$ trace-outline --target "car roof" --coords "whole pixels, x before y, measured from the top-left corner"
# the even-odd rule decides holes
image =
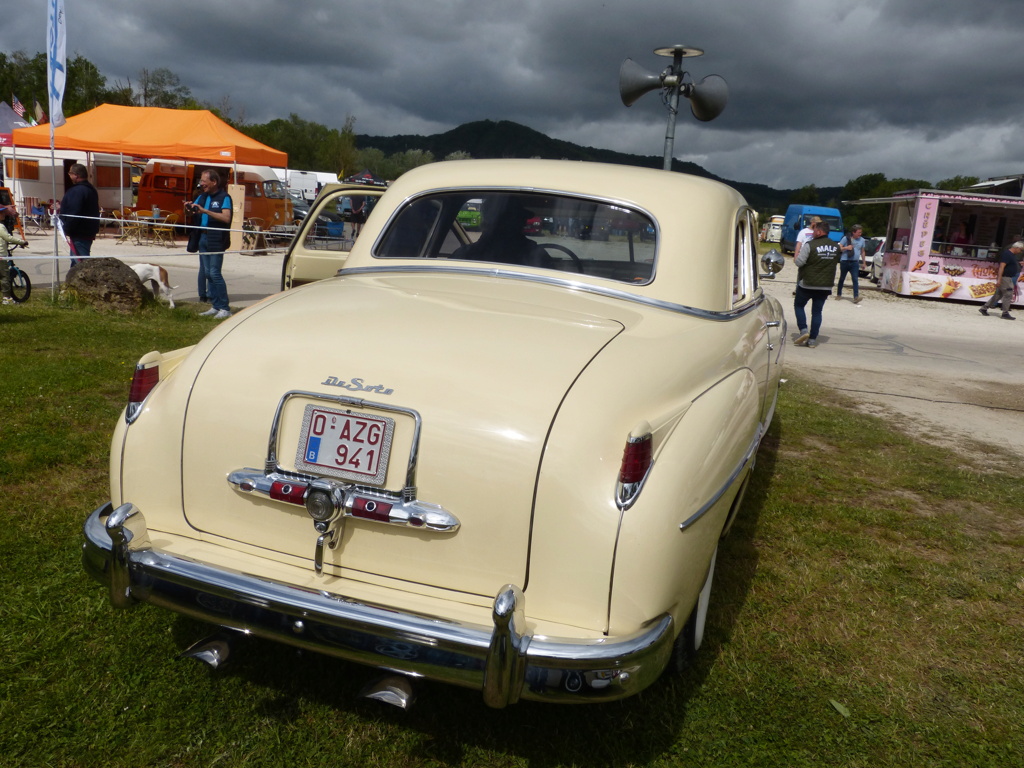
[[[658,227],[658,250],[655,279],[647,286],[622,286],[622,290],[649,298],[712,310],[726,310],[731,306],[733,261],[737,216],[748,207],[739,192],[720,182],[675,172],[601,163],[539,160],[459,160],[433,163],[412,169],[394,181],[381,199],[346,263],[346,269],[381,267],[381,261],[373,257],[372,245],[384,230],[390,218],[404,203],[422,194],[442,191],[503,190],[537,191],[596,199],[648,214]]]

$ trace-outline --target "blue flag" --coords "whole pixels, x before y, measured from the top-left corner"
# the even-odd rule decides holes
[[[48,0],[47,41],[47,65],[49,109],[52,127],[62,126],[65,122],[62,105],[66,82],[66,36],[64,0]]]

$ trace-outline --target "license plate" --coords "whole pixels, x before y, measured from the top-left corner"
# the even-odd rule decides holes
[[[362,414],[307,404],[304,412],[301,432],[295,461],[299,470],[380,485],[385,480],[394,431],[394,419],[383,416]]]

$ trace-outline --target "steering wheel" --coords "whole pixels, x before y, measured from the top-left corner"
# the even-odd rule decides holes
[[[538,247],[545,249],[551,249],[563,252],[571,258],[576,268],[579,273],[584,273],[583,265],[581,259],[571,250],[563,245],[552,243],[541,243]]]

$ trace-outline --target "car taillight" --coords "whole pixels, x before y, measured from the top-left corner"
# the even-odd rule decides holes
[[[159,381],[159,364],[149,364],[140,362],[136,367],[132,380],[129,395],[129,400],[126,413],[126,418],[129,424],[136,418],[141,409],[142,403]]]
[[[270,488],[269,495],[271,499],[287,502],[301,506],[305,505],[308,486],[304,483],[280,481],[275,481]]]
[[[631,434],[626,443],[623,454],[618,481],[623,484],[639,483],[644,478],[652,463],[653,458],[651,433],[648,431],[642,434]]]

